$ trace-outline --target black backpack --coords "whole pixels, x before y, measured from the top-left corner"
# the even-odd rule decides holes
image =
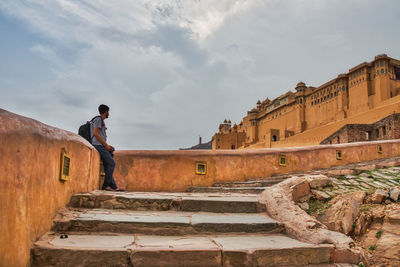
[[[96,118],[102,116],[96,116],[89,121],[88,121],[84,124],[79,127],[78,134],[88,141],[91,145],[92,143],[91,126],[92,121]]]

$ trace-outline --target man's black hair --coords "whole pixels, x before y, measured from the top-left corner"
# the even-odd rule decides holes
[[[104,114],[106,112],[110,110],[110,109],[107,105],[101,104],[98,108],[100,114]]]

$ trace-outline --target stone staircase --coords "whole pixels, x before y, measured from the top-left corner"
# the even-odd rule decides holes
[[[223,182],[216,183],[210,187],[190,187],[186,190],[189,192],[208,193],[225,193],[229,192],[234,193],[241,193],[258,194],[264,191],[268,187],[283,181],[284,180],[291,176],[287,175],[281,175],[277,176],[274,176],[262,179],[262,178],[245,181]]]
[[[257,194],[229,193],[153,193],[95,191],[91,193],[73,195],[69,207],[59,212],[54,221],[53,229],[34,244],[32,251],[32,266],[39,266],[192,266],[329,266],[338,266],[331,264],[333,249],[331,245],[316,245],[303,243],[286,236],[283,226],[266,215],[264,206],[259,203]],[[228,186],[233,189],[239,184],[233,183]],[[219,187],[229,187],[225,184]]]

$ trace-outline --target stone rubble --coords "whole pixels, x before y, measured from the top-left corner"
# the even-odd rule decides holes
[[[389,194],[390,198],[394,201],[398,201],[400,192],[399,188],[395,187],[394,187],[390,189],[390,193]]]

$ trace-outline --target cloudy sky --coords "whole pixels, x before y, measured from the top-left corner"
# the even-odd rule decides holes
[[[394,0],[112,0],[0,0],[0,108],[36,119],[47,124],[75,132],[82,123],[94,116],[100,103],[108,104],[111,108],[110,118],[106,121],[110,143],[118,149],[176,149],[197,144],[199,135],[207,142],[218,129],[218,124],[226,118],[238,123],[256,103],[258,99],[273,98],[294,88],[297,82],[303,81],[312,86],[318,86],[364,61],[371,61],[375,55],[385,53],[400,60],[400,1]]]

